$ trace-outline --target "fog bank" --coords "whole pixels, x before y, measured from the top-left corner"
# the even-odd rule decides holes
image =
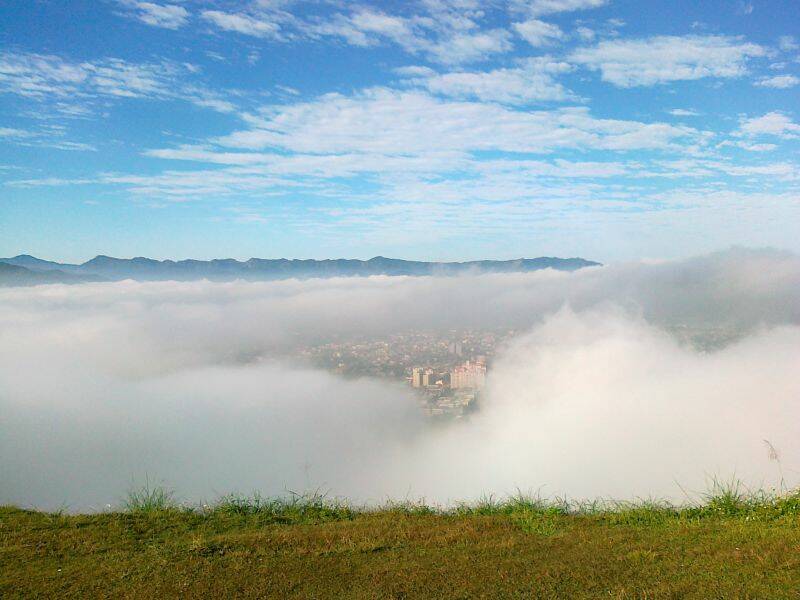
[[[656,496],[682,500],[684,491],[704,491],[709,476],[737,477],[754,486],[775,486],[782,472],[788,486],[800,481],[800,259],[792,255],[771,251],[734,250],[682,261],[617,265],[568,273],[544,272],[437,278],[366,278],[248,283],[127,282],[0,289],[0,501],[47,508],[100,509],[120,501],[128,488],[149,478],[175,489],[179,498],[196,503],[233,491],[271,494],[318,489],[359,501],[411,498],[443,503],[523,490],[578,498]],[[495,359],[480,412],[470,419],[435,428],[420,414],[411,391],[399,383],[366,379],[352,381],[286,361],[286,348],[342,337],[379,335],[419,328],[481,328],[498,326],[516,327],[520,333]],[[722,347],[708,352],[675,334],[686,328],[722,330],[732,335]],[[764,439],[780,450],[780,464],[769,458]]]

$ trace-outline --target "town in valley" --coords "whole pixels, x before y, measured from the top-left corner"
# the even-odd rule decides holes
[[[422,411],[431,418],[462,418],[477,409],[492,359],[502,345],[517,332],[512,328],[498,328],[483,330],[409,331],[380,338],[342,339],[300,349],[299,356],[313,366],[331,371],[346,377],[362,377],[366,376],[405,382],[415,392]]]

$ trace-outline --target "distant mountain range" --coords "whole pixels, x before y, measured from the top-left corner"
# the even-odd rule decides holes
[[[23,286],[56,283],[79,283],[95,281],[103,281],[104,278],[93,275],[74,274],[54,269],[40,270],[35,270],[6,262],[0,259],[0,286]]]
[[[207,279],[212,281],[253,280],[270,280],[294,278],[317,278],[351,276],[390,275],[394,276],[455,275],[465,273],[493,273],[526,272],[550,268],[563,271],[571,271],[601,264],[580,258],[564,258],[546,257],[502,261],[488,260],[461,262],[427,262],[375,257],[366,261],[350,259],[303,260],[299,259],[264,259],[252,258],[244,262],[233,259],[162,261],[142,257],[123,259],[100,255],[82,264],[61,263],[44,260],[28,255],[19,255],[11,258],[0,258],[0,285],[33,285],[43,283],[76,283],[94,281],[112,281],[128,279],[147,281],[172,280],[186,281]]]

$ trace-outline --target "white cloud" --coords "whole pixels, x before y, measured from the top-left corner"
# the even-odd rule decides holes
[[[342,38],[352,45],[364,47],[377,44],[382,39],[387,39],[399,44],[411,52],[416,52],[425,41],[417,36],[414,30],[414,24],[407,19],[368,9],[362,9],[348,15],[338,14],[330,18],[320,19],[312,23],[300,24],[303,33],[312,37],[327,36],[334,36]]]
[[[503,29],[494,29],[475,32],[456,32],[446,36],[431,45],[426,50],[433,60],[445,64],[458,64],[482,60],[491,55],[510,51],[514,47],[509,32]]]
[[[587,42],[591,42],[595,39],[596,35],[596,31],[584,26],[576,28],[575,32],[580,40]]]
[[[701,114],[694,110],[689,109],[685,109],[675,108],[677,109],[672,109],[668,111],[670,115],[682,117],[694,116],[698,116]]]
[[[785,181],[800,181],[800,168],[792,163],[784,162],[782,163],[776,163],[756,165],[720,165],[721,170],[730,175],[739,176],[747,176],[756,175],[779,179]]]
[[[800,45],[794,37],[789,35],[779,37],[779,47],[782,51],[787,52],[791,52],[800,49]]]
[[[754,152],[766,152],[774,150],[777,148],[777,144],[765,143],[753,143],[742,140],[725,140],[716,145],[717,148],[731,147],[735,147]]]
[[[793,75],[779,75],[758,80],[755,85],[762,87],[766,87],[778,89],[787,89],[800,84],[800,78]]]
[[[620,150],[643,148],[665,148],[681,139],[700,137],[699,133],[691,128],[658,123],[593,118],[584,107],[562,109],[557,111],[523,112],[488,104],[439,100],[427,94],[376,88],[351,96],[328,94],[310,102],[269,107],[264,116],[251,118],[253,129],[238,131],[215,141],[222,146],[247,149],[279,147],[298,152],[336,153],[345,152],[370,152],[388,154],[410,154],[437,151],[500,150],[514,152],[546,153],[558,148],[596,148]]]
[[[31,137],[33,134],[29,131],[16,128],[0,127],[0,138],[24,138]]]
[[[434,76],[438,73],[432,68],[418,65],[410,65],[396,68],[392,71],[401,76],[409,78],[414,77],[429,77]]]
[[[544,46],[565,38],[563,31],[556,25],[535,19],[531,19],[523,22],[515,23],[513,26],[517,33],[531,45],[535,47]]]
[[[282,85],[279,84],[274,87],[285,94],[289,94],[291,96],[300,96],[301,92],[297,89],[290,86]]]
[[[191,102],[197,106],[210,109],[222,113],[234,113],[238,108],[232,102],[218,98],[212,97],[205,97],[201,94],[191,98]]]
[[[482,60],[494,54],[507,52],[513,48],[512,35],[503,28],[482,29],[474,19],[482,15],[482,11],[469,9],[457,4],[430,1],[423,3],[424,12],[407,16],[391,14],[370,6],[355,6],[352,10],[328,15],[312,14],[303,16],[283,11],[278,7],[267,4],[252,5],[247,12],[225,12],[218,10],[204,10],[200,16],[221,29],[252,36],[284,40],[338,38],[353,46],[368,47],[384,43],[394,43],[410,54],[423,55],[432,61],[444,64],[458,64]]]
[[[761,46],[725,36],[659,36],[636,40],[609,40],[601,42],[596,47],[576,49],[570,56],[569,60],[601,72],[602,79],[620,87],[646,86],[682,80],[694,80],[706,77],[730,78],[742,76],[747,72],[746,63],[748,58],[765,56],[767,51]]]
[[[212,23],[223,30],[258,37],[274,37],[280,32],[280,25],[272,21],[261,18],[254,17],[246,14],[231,13],[215,10],[205,10],[201,12],[201,18]]]
[[[399,42],[404,43],[408,40],[414,37],[413,27],[406,19],[371,10],[362,9],[358,11],[351,16],[351,21],[354,27],[362,32],[378,34]]]
[[[452,6],[442,6],[437,3],[427,3],[426,7],[434,16],[418,15],[407,17],[392,15],[374,9],[360,8],[348,14],[340,13],[327,18],[294,23],[300,34],[313,38],[324,36],[337,36],[354,46],[367,47],[387,41],[397,44],[410,54],[421,54],[433,61],[444,64],[458,64],[479,61],[491,55],[506,52],[513,48],[510,32],[500,28],[482,30],[468,15],[451,12]]]
[[[181,201],[196,198],[214,196],[225,196],[258,192],[264,197],[271,195],[286,194],[290,191],[305,188],[313,188],[312,181],[305,185],[263,172],[241,172],[236,170],[192,171],[188,170],[174,171],[167,170],[157,175],[149,176],[134,174],[108,174],[99,178],[100,183],[122,186],[141,196],[148,196],[158,200]]]
[[[74,151],[95,151],[98,149],[90,144],[82,142],[73,141],[65,139],[67,132],[65,127],[48,126],[35,131],[14,128],[0,127],[0,139],[4,139],[8,143],[13,143],[20,146],[24,146],[42,148],[50,148],[59,150]]]
[[[519,67],[480,72],[451,72],[439,74],[431,70],[405,70],[400,73],[408,73],[414,77],[409,83],[425,87],[434,94],[460,98],[475,98],[484,101],[518,104],[540,101],[560,101],[572,98],[572,94],[559,83],[555,81],[554,76],[568,72],[573,68],[568,64],[548,57],[538,57],[524,61]]]
[[[779,137],[785,139],[794,139],[800,136],[800,124],[794,123],[790,117],[783,113],[777,111],[773,111],[760,117],[742,119],[739,127],[738,135],[751,136],[770,135]]]
[[[538,16],[566,12],[571,12],[598,8],[607,5],[610,0],[512,0],[512,8],[518,11],[525,12],[533,16]]]
[[[139,20],[149,25],[169,29],[177,29],[185,25],[189,17],[189,13],[184,7],[173,4],[157,4],[149,2],[133,2],[129,5],[136,10],[135,16]]]
[[[166,61],[159,63],[132,63],[116,58],[111,58],[90,62],[69,62],[57,56],[22,53],[2,52],[0,56],[0,91],[41,100],[55,99],[54,108],[68,114],[74,113],[85,117],[87,103],[98,97],[123,98],[182,99],[200,106],[223,112],[231,112],[234,106],[218,94],[200,85],[188,83],[187,79],[196,73],[196,69],[192,64]],[[80,106],[74,108],[75,100],[80,100]]]
[[[516,174],[532,184],[537,177],[568,178],[606,178],[633,172],[632,167],[620,162],[573,162],[557,158],[551,162],[536,160],[513,160],[509,159],[477,161],[462,153],[433,153],[416,156],[368,155],[364,154],[308,155],[285,156],[265,153],[225,153],[186,147],[184,148],[147,151],[147,155],[176,160],[191,160],[221,164],[244,165],[258,164],[265,167],[264,173],[279,175],[299,174],[326,177],[348,176],[359,173],[393,173],[437,174],[450,170],[464,171],[469,170],[483,175]],[[246,174],[248,170],[236,170],[241,174]]]
[[[0,56],[0,88],[4,91],[18,94],[24,96],[40,96],[48,94],[69,95],[78,90],[80,85],[88,79],[89,75],[83,65],[67,63],[56,57],[36,54],[20,54],[9,52],[2,52]]]
[[[223,151],[203,146],[186,145],[176,148],[146,150],[145,155],[170,160],[183,160],[225,165],[249,166],[259,165],[258,171],[236,170],[240,175],[256,173],[278,175],[303,175],[315,177],[341,177],[369,173],[412,172],[419,173],[433,173],[466,167],[466,154],[458,152],[432,152],[415,155],[395,155],[362,153],[312,154],[299,154],[289,155],[266,152],[237,152]]]

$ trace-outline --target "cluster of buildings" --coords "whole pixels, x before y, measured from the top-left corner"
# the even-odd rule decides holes
[[[465,357],[492,356],[497,346],[510,336],[513,330],[456,330],[436,331],[423,329],[396,333],[386,337],[374,337],[370,336],[333,338],[319,344],[296,348],[297,357],[316,367],[326,369],[347,377],[377,377],[397,380],[409,377],[414,366],[420,364],[430,368],[436,378],[432,383],[423,384],[420,379],[419,386],[432,385],[446,374],[443,383],[447,383],[449,375],[454,366],[464,361]]]
[[[433,387],[455,389],[479,389],[484,386],[486,374],[486,362],[484,357],[479,357],[474,361],[468,360],[454,367],[450,371],[442,372],[431,368],[421,367],[412,368],[411,385],[415,388],[429,388]]]
[[[452,393],[445,393],[438,395],[428,395],[424,397],[420,403],[422,409],[425,414],[430,417],[439,417],[460,418],[476,408],[478,392],[473,389],[463,389],[459,390],[453,390]]]
[[[453,367],[448,371],[443,372],[429,367],[413,367],[411,375],[411,385],[419,391],[421,400],[420,404],[427,415],[434,417],[439,416],[460,418],[476,406],[478,394],[485,384],[486,372],[486,360],[482,356],[473,361],[468,360]]]
[[[515,334],[515,330],[508,328],[491,329],[422,329],[403,331],[387,336],[333,336],[321,343],[294,348],[298,357],[312,366],[325,369],[345,377],[376,377],[396,381],[405,379],[418,393],[418,398],[423,411],[430,416],[459,417],[476,408],[480,393],[485,383],[488,357],[494,356],[499,346]]]

